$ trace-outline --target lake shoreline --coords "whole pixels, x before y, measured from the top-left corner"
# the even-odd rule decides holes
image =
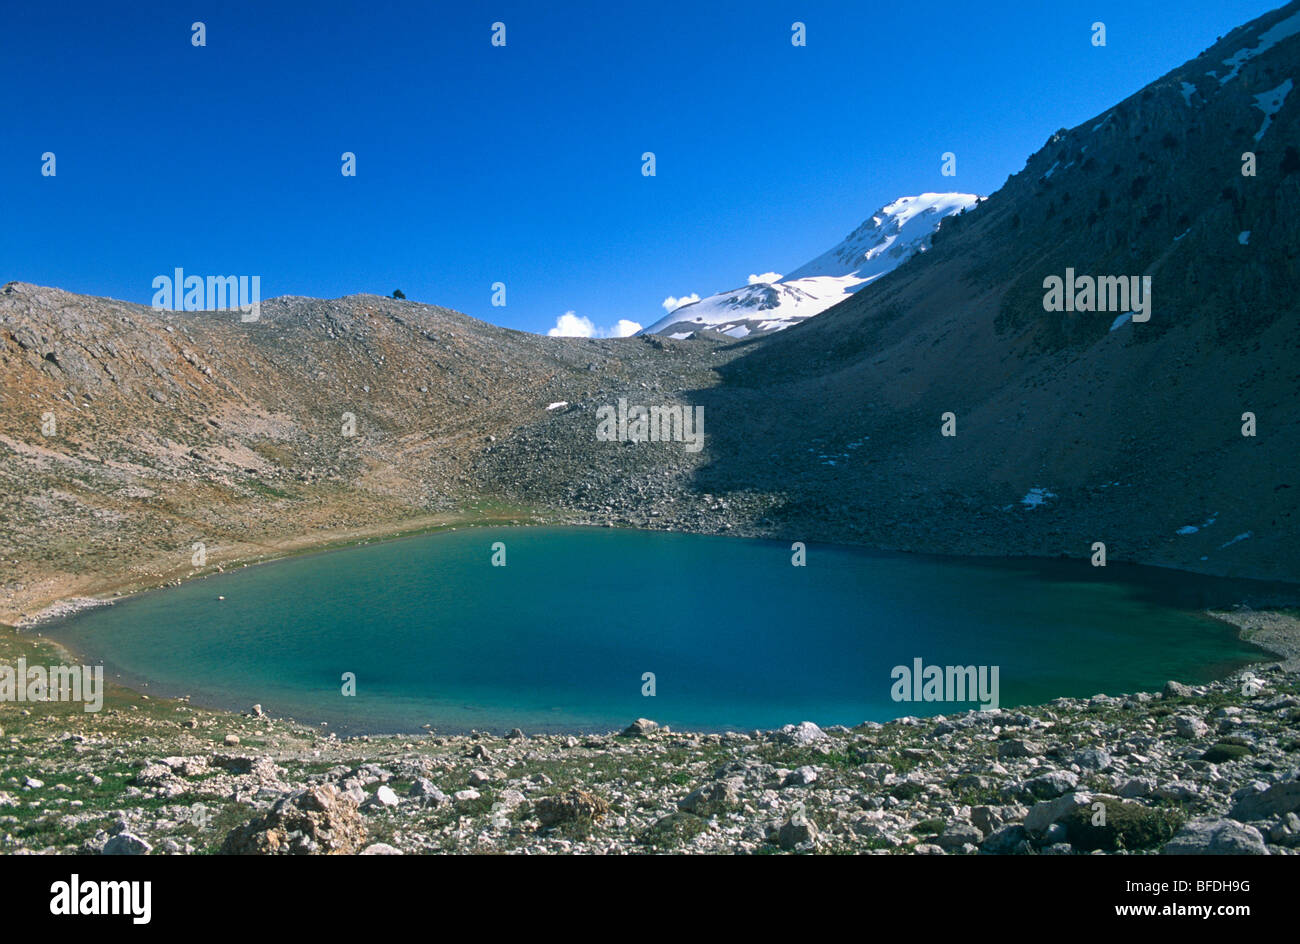
[[[368,535],[342,540],[309,543],[277,556],[232,562],[155,587],[146,587],[114,598],[77,597],[56,603],[17,627],[20,632],[33,633],[58,645],[74,662],[83,661],[76,646],[54,635],[47,636],[42,627],[59,625],[78,614],[97,607],[130,600],[191,581],[234,571],[238,567],[250,567],[379,543],[387,543],[471,527],[530,527],[526,525],[508,524],[499,519],[482,519],[471,522],[443,523],[418,529],[406,529],[380,537]],[[1236,610],[1210,609],[1200,611],[1203,615],[1232,626],[1238,639],[1263,652],[1280,657],[1282,667],[1292,670],[1300,668],[1300,621],[1296,614],[1280,610]],[[127,678],[119,684],[138,692],[150,692],[157,697],[189,697],[188,686],[181,682],[164,684],[151,690],[149,678]],[[415,726],[389,725],[374,729],[352,724],[353,731],[341,730],[341,736],[382,736],[416,732]],[[197,703],[218,711],[238,711],[245,698],[201,696]],[[558,725],[537,727],[555,733],[591,734],[606,729],[598,725]],[[476,729],[468,724],[433,725],[444,733],[463,733]],[[749,728],[710,726],[706,724],[690,728],[703,733],[718,733]],[[991,563],[992,558],[930,555],[920,557]],[[1260,658],[1239,666],[1227,674],[1234,675],[1248,667],[1269,665],[1276,660]],[[603,527],[559,525],[564,529],[607,531]],[[905,552],[879,551],[882,556],[913,557]],[[303,714],[298,723],[313,724],[318,722]],[[848,544],[847,549],[872,551]],[[732,535],[710,535],[724,540]]]
[[[274,854],[654,853],[1009,854],[1168,853],[1299,854],[1300,832],[1284,808],[1293,798],[1300,718],[1300,674],[1274,667],[1203,685],[1165,684],[1163,691],[1053,700],[1043,705],[822,728],[807,721],[770,730],[718,734],[671,730],[646,719],[605,734],[410,734],[346,738],[262,712],[260,705],[241,712],[217,711],[110,686],[102,712],[84,713],[76,704],[0,705],[0,722],[12,756],[4,765],[20,787],[0,788],[0,853],[89,854]],[[0,632],[0,657],[47,661],[57,647],[46,638]],[[1115,832],[1088,829],[1097,803],[1105,805]]]

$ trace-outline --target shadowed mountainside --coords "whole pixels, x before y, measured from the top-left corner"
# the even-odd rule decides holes
[[[774,339],[758,341],[722,370],[724,384],[702,395],[715,417],[712,463],[700,473],[701,487],[718,489],[734,483],[792,494],[780,517],[792,521],[837,520],[872,543],[917,548],[968,547],[982,552],[1087,555],[1093,541],[1105,542],[1112,556],[1218,572],[1300,577],[1295,541],[1300,405],[1298,292],[1300,239],[1300,97],[1290,94],[1270,117],[1258,103],[1276,102],[1300,61],[1300,7],[1295,3],[1234,31],[1200,56],[1078,128],[1059,131],[993,197],[941,226],[932,249],[846,302]],[[1078,275],[1150,275],[1153,301],[1150,322],[1115,324],[1115,312],[1045,312],[1043,279],[1072,267]],[[955,413],[957,436],[940,436],[941,414]],[[1053,494],[1037,507],[1021,503],[1037,487]],[[1257,176],[1243,176],[1243,152],[1254,152]],[[1257,417],[1258,436],[1241,435],[1246,412]]]

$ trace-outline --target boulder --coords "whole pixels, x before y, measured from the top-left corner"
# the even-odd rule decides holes
[[[1160,850],[1161,854],[1224,855],[1269,855],[1261,834],[1255,827],[1243,824],[1232,819],[1205,818],[1189,822]]]
[[[1234,793],[1233,797],[1235,801],[1229,813],[1230,818],[1236,820],[1253,820],[1300,811],[1300,780],[1291,780],[1267,786],[1257,782]]]
[[[363,846],[365,828],[355,800],[331,785],[325,784],[287,794],[278,799],[266,814],[230,831],[220,852],[226,854],[352,854]]]
[[[609,804],[602,798],[582,789],[574,788],[561,795],[544,797],[537,801],[535,811],[541,826],[547,828],[564,823],[575,822],[591,822],[603,818],[609,809]]]
[[[957,821],[948,825],[938,837],[936,841],[946,851],[959,850],[965,845],[978,846],[984,841],[984,833],[978,828],[970,823]]]
[[[1049,800],[1036,803],[1025,817],[1024,828],[1031,833],[1043,833],[1053,824],[1058,822],[1077,807],[1087,805],[1090,800],[1089,794],[1071,793]]]
[[[1027,854],[1033,850],[1028,840],[1028,836],[1024,827],[1018,824],[1009,824],[996,830],[987,837],[981,847],[981,852],[985,854]]]
[[[123,831],[110,838],[103,848],[102,855],[147,855],[152,849],[149,843],[129,832]]]
[[[804,786],[812,784],[818,779],[818,775],[817,771],[814,767],[805,765],[800,767],[795,770],[788,773],[784,778],[782,782],[782,786]]]
[[[809,848],[815,845],[820,831],[812,821],[802,816],[792,818],[781,826],[777,836],[778,845],[784,850],[791,851]]]
[[[707,817],[720,813],[739,805],[743,781],[738,779],[729,779],[710,782],[691,792],[678,803],[679,810],[692,813],[698,816]]]
[[[804,721],[797,725],[787,724],[776,732],[774,736],[778,741],[795,746],[807,746],[817,741],[822,740],[828,737],[815,723]]]

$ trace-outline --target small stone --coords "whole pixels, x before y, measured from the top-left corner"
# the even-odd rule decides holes
[[[1119,788],[1118,795],[1128,799],[1151,796],[1157,788],[1157,781],[1151,777],[1138,777],[1129,779]]]
[[[999,758],[1017,758],[1043,755],[1043,745],[1034,741],[1019,739],[1010,739],[998,741],[996,753]]]
[[[409,797],[419,799],[426,805],[438,805],[443,803],[450,802],[450,798],[427,778],[417,778],[412,784],[408,792]]]
[[[1074,754],[1071,761],[1081,768],[1086,770],[1103,771],[1111,767],[1113,762],[1110,754],[1102,748],[1088,747]]]
[[[368,846],[361,851],[360,855],[403,855],[401,851],[390,845],[385,843],[375,843]]]
[[[240,743],[240,738],[234,734],[227,734],[224,739],[224,745],[228,747],[238,746]]]
[[[1185,803],[1200,797],[1200,791],[1195,784],[1175,780],[1157,787],[1153,794],[1156,798]]]
[[[784,777],[783,786],[803,786],[811,784],[818,779],[818,775],[817,771],[814,767],[805,765],[795,770],[790,772]]]
[[[375,804],[385,807],[392,807],[398,805],[399,799],[394,791],[386,785],[382,785],[376,791],[373,798]]]
[[[1074,772],[1058,770],[1042,774],[1025,782],[1024,787],[1036,798],[1045,800],[1054,798],[1076,788],[1078,784],[1078,777]]]
[[[1174,718],[1175,729],[1177,736],[1185,738],[1198,738],[1204,736],[1209,729],[1205,722],[1194,716],[1181,715]]]

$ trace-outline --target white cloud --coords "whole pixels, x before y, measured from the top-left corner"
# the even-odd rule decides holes
[[[580,316],[571,310],[558,317],[555,327],[548,330],[547,334],[552,337],[619,338],[631,336],[642,328],[641,324],[625,319],[619,319],[612,328],[597,327],[588,317]]]
[[[696,292],[680,297],[669,296],[663,300],[662,305],[666,311],[671,312],[685,305],[694,303],[700,301],[700,297]]]
[[[579,316],[573,311],[569,311],[558,317],[556,325],[547,332],[549,336],[578,337],[593,337],[596,329],[592,321],[585,317]]]
[[[773,272],[768,272],[761,274],[750,274],[748,277],[748,284],[773,283],[777,282],[782,278],[781,274]]]

